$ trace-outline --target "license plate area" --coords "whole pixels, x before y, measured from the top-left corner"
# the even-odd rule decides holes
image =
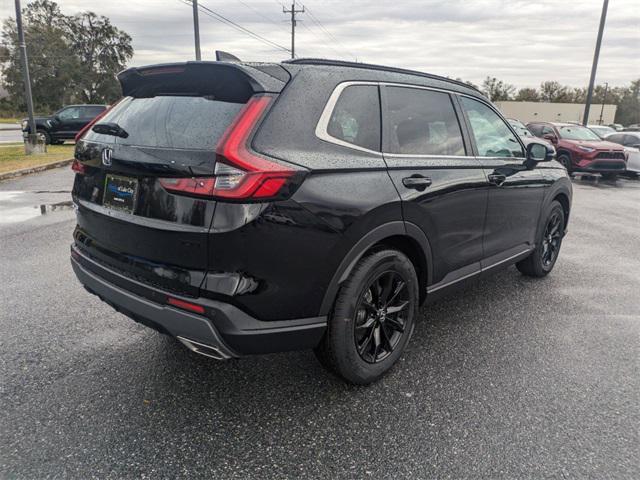
[[[103,201],[103,206],[113,209],[129,213],[133,213],[135,209],[138,192],[138,180],[134,178],[122,176],[107,174],[105,180],[105,185]]]

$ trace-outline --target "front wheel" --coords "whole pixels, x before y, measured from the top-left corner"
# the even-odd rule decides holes
[[[51,144],[51,137],[49,133],[47,131],[43,130],[37,130],[37,134],[42,136],[44,138],[45,144]]]
[[[553,201],[548,208],[545,223],[535,249],[527,258],[517,263],[516,266],[520,272],[527,276],[538,277],[546,276],[553,268],[558,257],[564,233],[566,220],[564,210],[558,201]]]
[[[569,155],[563,153],[557,157],[557,161],[563,165],[570,175],[573,171],[572,165],[571,163],[571,159]]]
[[[324,366],[350,383],[365,385],[378,380],[393,366],[402,354],[413,332],[418,305],[418,280],[413,264],[405,255],[397,250],[385,249],[364,257],[358,262],[338,293],[334,309],[329,318],[326,335],[314,352]]]

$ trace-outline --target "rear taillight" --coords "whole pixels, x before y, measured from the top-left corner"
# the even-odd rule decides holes
[[[75,158],[71,166],[71,169],[75,172],[79,174],[84,174],[86,173],[86,169],[85,165],[80,162],[76,159]]]
[[[76,143],[81,139],[88,130],[102,118],[114,107],[122,100],[119,100],[109,106],[86,125],[77,133],[74,139]]]
[[[170,192],[226,199],[264,199],[277,196],[289,178],[294,175],[295,170],[259,156],[252,152],[248,146],[250,136],[271,101],[269,96],[253,96],[243,108],[222,137],[216,147],[216,163],[213,177],[171,178],[159,179],[161,185]]]

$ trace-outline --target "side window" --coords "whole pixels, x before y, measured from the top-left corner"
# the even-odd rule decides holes
[[[540,125],[534,124],[530,124],[532,125],[528,125],[527,128],[532,134],[538,137],[541,137],[542,135],[542,126]]]
[[[547,126],[543,126],[541,134],[541,136],[543,136],[547,134],[556,135],[555,132],[552,127]]]
[[[374,85],[355,85],[344,88],[332,112],[327,128],[327,133],[335,138],[354,145],[380,152],[381,136],[380,103],[378,91],[378,87]]]
[[[76,107],[70,107],[64,109],[57,114],[60,119],[65,120],[71,120],[80,118],[80,108]]]
[[[623,144],[626,142],[623,142],[624,138],[624,135],[619,134],[615,134],[607,137],[607,141],[613,142],[614,143]]]
[[[479,156],[488,157],[524,157],[524,152],[518,140],[505,123],[491,108],[480,102],[467,97],[461,97],[462,102],[470,122],[472,131],[474,136]]]
[[[96,106],[92,106],[90,107],[82,107],[81,117],[84,118],[92,119],[101,113],[105,109],[104,107]]]
[[[385,119],[389,124],[388,135],[389,133],[388,145],[389,153],[404,154],[443,155],[452,155],[461,156],[466,155],[460,126],[450,96],[446,93],[421,89],[398,87],[385,87],[387,102],[387,110],[385,114]]]
[[[640,144],[640,139],[637,137],[633,135],[625,135],[624,144],[626,146],[631,146]]]

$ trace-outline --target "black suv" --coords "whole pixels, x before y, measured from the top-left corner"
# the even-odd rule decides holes
[[[47,144],[60,144],[67,140],[72,140],[81,132],[83,128],[98,116],[104,112],[107,107],[104,105],[69,105],[59,110],[49,117],[36,117],[35,120],[37,133],[41,134],[44,137]],[[26,118],[22,122],[22,130],[24,135],[30,134],[30,127]]]
[[[370,65],[322,60],[296,60],[271,64],[193,62],[128,69],[119,75],[124,98],[87,130],[75,148],[73,199],[77,206],[77,221],[71,253],[72,266],[85,288],[136,321],[177,338],[191,350],[218,359],[298,349],[314,349],[321,362],[350,382],[364,384],[375,381],[398,360],[413,332],[420,305],[500,267],[516,264],[522,273],[540,278],[550,272],[557,258],[569,216],[572,191],[566,170],[552,159],[547,147],[532,141],[526,148],[497,110],[479,92],[462,83],[423,73]]]

